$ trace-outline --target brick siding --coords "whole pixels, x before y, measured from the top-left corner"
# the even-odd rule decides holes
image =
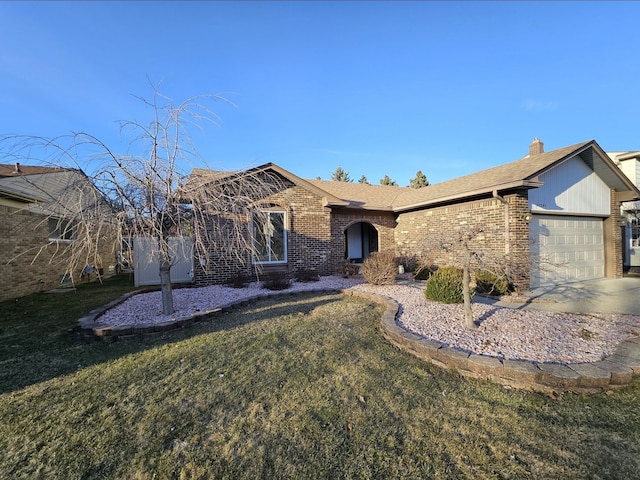
[[[272,209],[278,209],[286,212],[288,261],[286,266],[262,267],[265,272],[274,269],[286,269],[289,273],[301,270],[314,270],[321,275],[332,275],[345,258],[345,230],[351,225],[358,222],[369,222],[378,232],[379,249],[394,250],[394,234],[395,218],[392,212],[371,212],[342,210],[334,211],[324,206],[322,197],[299,186],[289,185],[284,190],[266,199],[262,203]],[[201,285],[226,283],[233,275],[244,275],[255,277],[256,272],[252,269],[249,254],[244,255],[245,261],[231,261],[216,253],[214,248],[210,248],[204,268],[196,258],[195,279],[196,284]],[[247,236],[250,231],[247,225]]]
[[[470,228],[478,226],[488,226],[492,230],[485,238],[487,249],[498,255],[508,253],[518,259],[529,258],[529,232],[525,217],[528,210],[528,199],[526,191],[504,195],[506,205],[499,199],[489,198],[429,209],[403,213],[398,216],[395,232],[396,255],[419,259],[426,254],[430,238],[441,232],[466,226]],[[432,259],[439,266],[445,265],[456,260],[443,253],[439,258]],[[528,275],[527,280],[523,280],[522,288],[528,288]]]
[[[60,286],[61,277],[68,271],[69,256],[56,253],[56,244],[50,244],[47,218],[24,210],[0,204],[0,301],[9,300],[37,292],[53,289]],[[106,274],[109,265],[115,265],[115,254],[111,244],[105,242],[100,249],[100,257],[103,261],[102,266]],[[74,281],[79,282],[82,266],[79,271],[72,272]]]

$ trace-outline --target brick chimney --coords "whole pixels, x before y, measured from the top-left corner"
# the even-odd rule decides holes
[[[536,137],[530,145],[529,148],[529,156],[533,156],[541,154],[544,152],[544,146],[543,142],[541,142],[539,138]]]

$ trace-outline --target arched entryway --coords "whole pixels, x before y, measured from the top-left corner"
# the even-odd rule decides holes
[[[371,253],[378,251],[378,232],[374,226],[366,222],[359,222],[351,225],[345,231],[345,258],[351,261],[358,263],[369,257]]]

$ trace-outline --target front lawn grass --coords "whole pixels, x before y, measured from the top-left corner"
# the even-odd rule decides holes
[[[367,300],[345,296],[308,293],[263,301],[222,316],[213,324],[197,326],[154,341],[77,344],[67,332],[41,347],[41,358],[21,365],[43,367],[45,359],[63,366],[59,375],[51,367],[44,376],[25,371],[29,381],[5,377],[0,402],[0,478],[232,479],[281,478],[310,479],[368,478],[501,479],[637,478],[640,465],[639,383],[608,394],[550,396],[509,389],[486,382],[470,380],[432,366],[394,348],[381,337],[378,328],[383,308]],[[15,354],[33,356],[33,346],[23,337],[37,326],[5,329],[3,319],[0,339],[3,350],[7,334],[12,335]],[[57,325],[65,331],[73,325],[61,321]]]

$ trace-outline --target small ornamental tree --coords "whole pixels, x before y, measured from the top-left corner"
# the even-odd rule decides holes
[[[444,231],[433,232],[425,246],[424,258],[428,260],[424,264],[440,263],[459,268],[462,272],[462,294],[464,306],[465,326],[471,329],[477,328],[474,319],[471,303],[472,293],[471,280],[476,272],[490,272],[498,277],[508,279],[516,285],[529,275],[531,265],[529,256],[522,255],[517,256],[497,251],[491,247],[497,233],[487,227],[479,225],[475,226],[466,225]],[[445,259],[441,263],[433,259]]]

